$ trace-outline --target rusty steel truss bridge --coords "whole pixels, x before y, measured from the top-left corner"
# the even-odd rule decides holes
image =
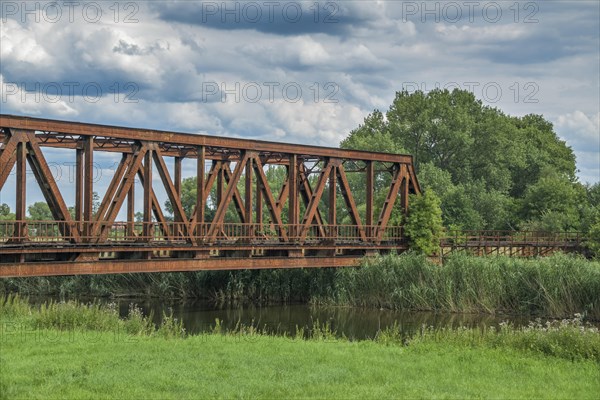
[[[365,255],[408,250],[407,241],[398,222],[408,210],[409,195],[421,193],[411,156],[160,131],[32,118],[0,114],[0,195],[8,192],[15,196],[15,218],[0,221],[0,277],[8,277],[179,271],[356,266]],[[449,232],[440,244],[441,256],[459,250],[478,255],[540,256],[560,251],[574,251],[580,247],[581,237],[575,233],[540,234],[533,232],[462,232]],[[43,194],[52,216],[43,221],[27,218],[27,193],[32,183]],[[73,159],[74,178],[66,182],[54,176],[49,160],[57,157]],[[98,185],[95,159],[117,159],[104,185]],[[182,190],[184,171],[193,178],[191,192]],[[100,192],[100,203],[93,201],[96,190]],[[170,204],[169,215],[165,215],[166,199]]]
[[[16,209],[14,221],[0,221],[0,277],[261,268],[320,267],[355,266],[363,256],[377,252],[402,251],[408,247],[401,228],[389,221],[406,212],[410,193],[421,193],[410,156],[279,143],[80,123],[6,115],[0,115],[0,191],[7,192],[5,185],[9,180],[14,187]],[[34,177],[53,215],[51,221],[32,221],[27,218],[27,186]],[[95,177],[95,160],[108,152],[120,159],[108,184],[103,187],[99,207],[94,207]],[[53,177],[47,153],[57,150],[74,160],[74,183],[65,183]],[[195,206],[186,212],[182,195],[182,164],[192,168],[195,178]],[[165,216],[164,203],[159,200],[157,185],[172,206],[172,217]],[[280,170],[283,177],[276,185],[267,178],[268,170]],[[67,202],[65,191],[74,192],[74,198]],[[357,207],[357,195],[365,206]]]

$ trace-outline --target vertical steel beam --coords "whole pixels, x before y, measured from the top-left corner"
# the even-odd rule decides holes
[[[179,197],[181,197],[181,193],[182,173],[182,158],[180,157],[174,157],[174,183],[173,181],[175,191]]]
[[[245,173],[245,213],[246,221],[248,228],[247,234],[250,238],[254,236],[252,227],[253,219],[252,213],[253,193],[253,173],[254,153],[246,160]]]
[[[182,157],[174,157],[174,168],[173,187],[175,194],[178,199],[181,199],[181,194],[182,172]],[[174,228],[174,232],[179,236],[183,234],[181,227],[177,224]],[[184,221],[180,217],[176,211],[174,214],[174,222],[176,223],[180,223]],[[157,152],[160,150],[157,146]]]
[[[93,160],[94,140],[92,136],[89,136],[84,139],[84,176],[83,189],[84,193],[83,198],[84,203],[83,210],[83,220],[85,221],[84,230],[84,236],[90,238],[92,233],[93,209],[93,173],[94,169]]]
[[[256,206],[255,210],[256,216],[256,224],[258,227],[258,229],[262,229],[263,221],[263,192],[261,189],[261,185],[258,179],[258,174],[257,172],[256,191]]]
[[[292,154],[289,159],[287,191],[288,191],[288,223],[290,227],[289,237],[296,238],[297,234],[297,226],[299,222],[299,210],[298,187],[299,189],[298,180],[298,171],[299,173],[298,159],[296,154]],[[281,203],[279,206],[284,207]]]
[[[328,218],[329,230],[328,234],[331,239],[335,238],[336,236],[337,214],[337,166],[332,166],[329,176],[329,207]]]
[[[370,239],[373,235],[373,215],[374,193],[374,161],[367,161],[366,164],[366,220],[365,222],[367,227],[366,232],[368,238]]]
[[[401,198],[400,203],[402,209],[402,213],[406,216],[408,211],[409,195],[409,177],[408,173],[404,173],[402,177],[402,183],[400,189]]]
[[[205,216],[205,206],[206,202],[205,197],[205,163],[206,159],[205,148],[204,146],[198,146],[197,149],[197,193],[195,214],[196,226],[195,235],[199,238],[203,236],[202,232]],[[210,188],[208,188],[208,192],[210,192]]]
[[[144,170],[144,181],[143,185],[144,189],[143,223],[143,234],[144,240],[148,241],[151,240],[152,232],[151,225],[152,227],[152,174],[153,170],[152,165],[152,157],[153,149],[148,149],[145,155],[143,168]]]
[[[76,186],[75,201],[75,215],[74,217],[80,231],[83,235],[84,224],[83,223],[84,220],[83,215],[83,197],[84,175],[84,148],[77,148],[76,151],[75,179]]]
[[[218,209],[220,206],[223,200],[224,190],[224,174],[225,176],[224,167],[225,163],[222,163],[220,167],[221,167],[218,171],[217,180],[216,201],[216,208]]]
[[[27,231],[25,222],[26,218],[26,166],[27,150],[25,142],[18,142],[16,149],[16,213],[15,241],[21,241],[25,239]]]
[[[135,236],[135,185],[131,185],[128,192],[127,199],[127,235],[129,239],[133,239]]]

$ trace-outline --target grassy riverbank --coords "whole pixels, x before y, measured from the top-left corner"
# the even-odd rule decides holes
[[[517,329],[506,326],[499,331],[457,330],[426,330],[410,338],[401,338],[394,328],[381,333],[376,340],[353,342],[338,338],[325,327],[316,327],[309,333],[298,332],[297,337],[278,337],[265,335],[250,326],[231,332],[222,332],[217,324],[213,333],[187,337],[178,322],[170,319],[157,328],[133,307],[128,318],[122,319],[108,306],[55,303],[33,309],[25,299],[13,298],[0,301],[1,343],[0,398],[187,398],[191,397],[246,398],[379,398],[402,397],[453,398],[595,398],[600,388],[600,335],[596,329],[584,326],[577,320],[546,326],[533,326]]]

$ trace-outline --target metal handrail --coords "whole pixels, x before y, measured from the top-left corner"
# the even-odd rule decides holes
[[[320,243],[328,242],[347,243],[365,242],[370,243],[406,243],[402,226],[388,226],[383,229],[376,225],[318,225],[284,224],[280,226],[270,223],[223,223],[213,227],[211,223],[197,223],[192,225],[182,222],[123,222],[103,223],[83,221],[66,222],[62,221],[11,221],[0,221],[0,243],[23,242],[31,243],[74,242],[78,235],[78,242],[94,244],[140,242],[240,243],[271,244],[283,242]],[[557,247],[582,244],[583,239],[582,232],[554,232],[491,230],[453,230],[445,232],[440,245],[448,247],[542,245]]]
[[[121,222],[105,223],[82,221],[67,222],[63,221],[0,221],[0,242],[19,242],[36,243],[59,242],[73,242],[77,240],[83,243],[158,242],[233,242],[276,243],[284,241],[309,243],[336,242],[404,242],[403,229],[399,226],[388,226],[383,229],[375,225],[317,225],[285,224],[279,226],[269,223],[264,224],[250,223],[224,223],[214,226],[210,223],[187,224],[183,222]]]

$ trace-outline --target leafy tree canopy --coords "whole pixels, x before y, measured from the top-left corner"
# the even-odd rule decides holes
[[[398,92],[389,109],[385,114],[377,110],[365,118],[364,122],[340,143],[342,148],[382,151],[412,154],[420,183],[425,190],[435,192],[441,199],[442,218],[446,227],[466,229],[515,229],[533,227],[556,230],[580,229],[594,212],[589,203],[600,198],[600,188],[586,188],[577,182],[574,152],[556,134],[551,123],[540,115],[528,115],[521,117],[508,116],[498,109],[486,106],[470,92],[456,89],[452,91],[438,89],[430,92]],[[553,220],[553,224],[544,224],[544,220]]]

